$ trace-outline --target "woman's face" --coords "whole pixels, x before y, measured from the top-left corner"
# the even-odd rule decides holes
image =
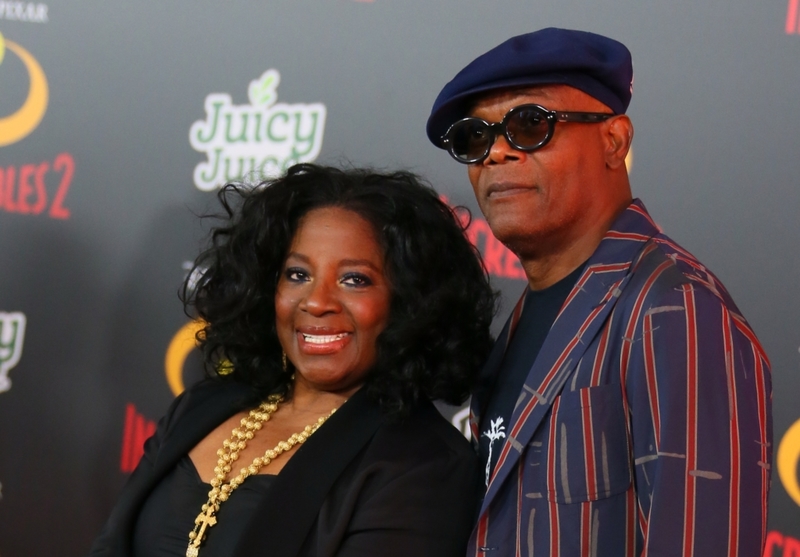
[[[386,326],[389,317],[391,296],[389,284],[384,269],[384,256],[371,225],[355,212],[341,208],[329,207],[309,211],[301,220],[288,252],[276,290],[275,301],[277,334],[284,351],[297,370],[295,381],[317,390],[342,392],[355,390],[363,383],[366,373],[376,360],[376,339]]]

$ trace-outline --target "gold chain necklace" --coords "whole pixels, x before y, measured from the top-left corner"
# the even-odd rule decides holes
[[[261,403],[258,408],[250,411],[248,417],[242,419],[239,427],[234,428],[229,439],[223,441],[223,448],[216,451],[219,458],[217,465],[214,469],[215,476],[210,483],[212,488],[208,495],[208,500],[195,520],[195,526],[189,534],[189,543],[187,548],[186,557],[197,557],[200,546],[207,535],[207,530],[217,523],[216,514],[219,510],[221,503],[226,501],[230,495],[248,476],[257,474],[260,469],[291,448],[306,441],[336,410],[335,407],[328,416],[320,417],[315,424],[306,426],[302,432],[293,434],[285,441],[281,441],[272,449],[266,451],[263,456],[255,458],[249,466],[242,468],[237,476],[225,483],[225,478],[231,470],[231,466],[238,458],[240,453],[263,425],[278,410],[278,404],[283,401],[282,395],[270,395],[266,401]]]

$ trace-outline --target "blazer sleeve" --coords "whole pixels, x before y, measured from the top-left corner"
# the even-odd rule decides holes
[[[172,402],[168,411],[158,422],[155,433],[144,443],[144,453],[139,463],[128,479],[107,521],[90,549],[89,557],[120,557],[128,555],[130,551],[129,542],[131,538],[135,517],[143,499],[149,491],[147,486],[152,482],[154,465],[164,437],[179,406],[185,399],[185,392]]]
[[[642,317],[634,341],[635,350],[627,372],[627,392],[631,413],[633,453],[638,499],[638,525],[645,542],[644,556],[667,555],[737,555],[741,557],[760,557],[765,537],[771,454],[771,388],[769,362],[748,324],[707,287],[691,281],[662,294]]]
[[[353,476],[338,482],[322,507],[317,522],[317,544],[308,554],[344,557],[409,557],[463,557],[474,521],[481,489],[478,459],[465,439],[449,424],[437,415],[441,423],[429,424],[427,432],[421,430],[401,432],[394,430],[379,432]],[[439,427],[450,429],[442,432],[445,436],[431,435]]]

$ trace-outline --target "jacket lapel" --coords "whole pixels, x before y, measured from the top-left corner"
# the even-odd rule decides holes
[[[510,421],[510,427],[482,505],[481,514],[487,509],[505,481],[514,469],[521,455],[586,350],[605,322],[630,278],[631,264],[649,239],[658,232],[638,199],[619,217],[587,263],[586,268],[569,295],[550,331],[530,371]],[[503,342],[503,354],[507,343]]]
[[[159,481],[163,475],[173,468],[178,461],[220,424],[239,411],[254,407],[261,401],[261,397],[255,389],[239,383],[223,383],[215,381],[204,388],[189,393],[190,398],[185,401],[185,411],[176,414],[172,419],[173,423],[169,425],[154,465],[153,474],[154,483]]]
[[[294,557],[298,555],[318,515],[328,492],[344,470],[372,438],[383,421],[379,407],[368,399],[364,388],[357,392],[329,418],[325,424],[299,448],[276,478],[267,495],[254,513],[248,527],[233,554],[252,555],[267,546],[272,557]],[[273,534],[265,543],[264,534],[266,525]],[[291,512],[287,512],[287,503],[290,503]]]

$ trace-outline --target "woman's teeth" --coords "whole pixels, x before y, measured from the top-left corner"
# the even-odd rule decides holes
[[[348,333],[343,333],[335,335],[312,335],[303,333],[303,337],[305,342],[313,344],[324,344],[334,342],[343,339]]]

